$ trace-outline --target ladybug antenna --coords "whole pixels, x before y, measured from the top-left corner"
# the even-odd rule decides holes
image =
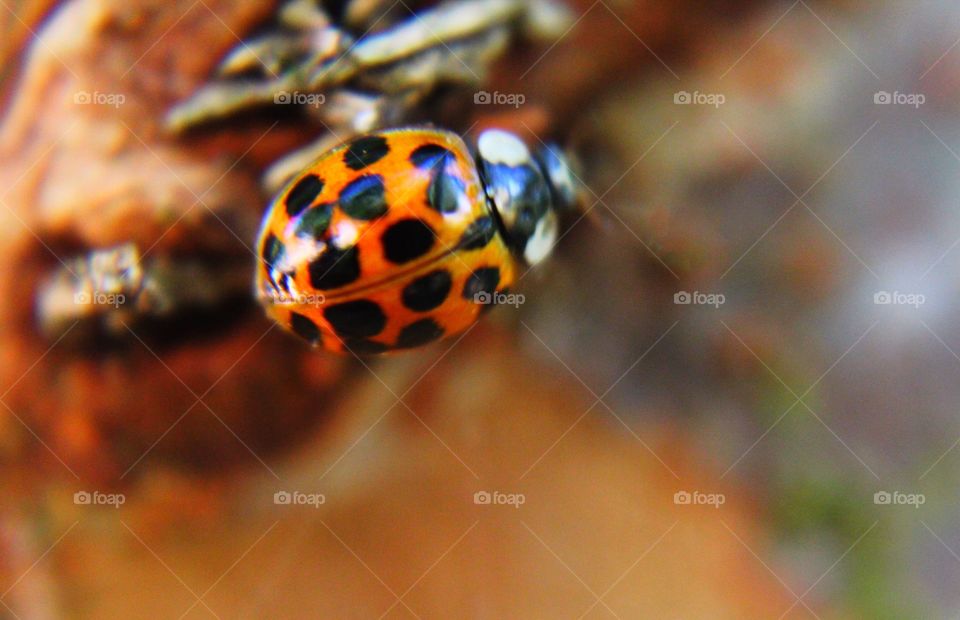
[[[564,215],[582,216],[591,224],[606,231],[614,228],[614,217],[608,209],[600,204],[598,195],[586,184],[585,179],[593,177],[580,155],[590,149],[585,133],[574,128],[565,149],[554,143],[548,143],[537,150],[536,157],[553,191],[557,211]]]
[[[605,217],[597,202],[596,198],[584,182],[584,166],[575,149],[563,149],[555,144],[548,143],[537,151],[536,157],[550,186],[556,211],[562,216],[580,215],[593,225],[608,230],[611,226],[610,217]]]

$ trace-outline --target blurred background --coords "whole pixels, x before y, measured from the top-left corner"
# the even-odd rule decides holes
[[[948,1],[593,1],[303,2],[0,0],[0,299],[0,618],[403,617],[545,618],[954,618],[960,611],[959,463],[960,287],[960,7]],[[571,218],[551,260],[520,278],[523,304],[500,307],[464,336],[397,356],[359,360],[313,351],[269,323],[250,295],[255,231],[275,186],[320,150],[371,128],[428,121],[469,136],[487,125],[511,128],[529,140],[566,142],[582,159],[587,214]]]

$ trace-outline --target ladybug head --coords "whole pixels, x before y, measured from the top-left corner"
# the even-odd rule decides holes
[[[481,133],[477,139],[476,158],[487,196],[498,218],[507,243],[514,253],[532,265],[541,261],[550,253],[557,239],[560,215],[574,208],[578,204],[579,187],[566,156],[556,147],[548,145],[532,153],[516,135],[499,129],[490,129]]]

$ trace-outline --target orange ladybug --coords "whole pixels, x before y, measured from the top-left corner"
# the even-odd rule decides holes
[[[514,134],[496,129],[481,132],[472,151],[454,132],[430,128],[401,128],[370,133],[329,151],[288,183],[272,202],[264,218],[257,245],[261,260],[256,271],[256,295],[273,319],[313,344],[334,351],[367,354],[417,347],[467,329],[513,285],[522,266],[537,264],[549,254],[557,239],[560,215],[576,206],[581,192],[565,156],[549,146],[533,152]]]

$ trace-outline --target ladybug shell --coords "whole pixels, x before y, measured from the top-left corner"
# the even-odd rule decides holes
[[[274,200],[264,218],[258,242],[257,296],[272,318],[314,344],[339,352],[372,353],[415,347],[469,328],[494,297],[515,281],[516,263],[499,232],[497,217],[489,204],[474,161],[461,138],[452,132],[422,128],[406,128],[370,133],[326,153],[290,182]]]

